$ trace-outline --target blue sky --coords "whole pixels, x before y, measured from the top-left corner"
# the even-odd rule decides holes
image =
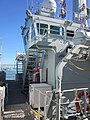
[[[22,38],[21,34],[21,30],[20,26],[25,24],[24,23],[24,22],[26,15],[25,13],[27,8],[27,0],[0,0],[0,38],[2,41],[2,63],[4,64],[9,63],[7,64],[14,63],[16,55],[16,51],[24,52],[22,51],[24,51],[24,47]],[[71,4],[72,3],[71,0],[67,0],[67,1],[69,5],[68,10],[72,9]],[[31,5],[32,1],[32,0],[28,0],[28,4]],[[70,18],[72,17],[70,16],[69,16]],[[34,0],[35,2],[36,0]],[[36,1],[40,1],[38,0]],[[55,0],[57,1],[59,0]]]
[[[2,41],[2,62],[3,64],[10,63],[14,63],[16,55],[16,51],[18,51],[23,52],[24,50],[23,41],[22,39],[20,26],[23,25],[24,25],[24,20],[26,16],[25,11],[26,13],[27,5],[27,0],[0,0],[0,38]],[[28,4],[31,5],[32,0],[28,0]],[[35,1],[37,0],[33,0]]]
[[[0,0],[0,38],[2,41],[2,61],[3,65],[5,63],[14,63],[16,55],[16,51],[20,51],[20,52],[24,51],[23,46],[23,41],[22,39],[20,26],[23,25],[24,25],[25,13],[27,6],[26,0]]]

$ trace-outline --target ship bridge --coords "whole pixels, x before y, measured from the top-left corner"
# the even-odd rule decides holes
[[[24,43],[25,49],[31,48],[35,48],[34,49],[38,47],[45,48],[45,47],[49,47],[50,43],[51,43],[57,39],[58,40],[63,43],[64,41],[65,43],[66,39],[70,41],[71,41],[73,37],[75,32],[78,28],[79,26],[80,28],[80,24],[73,23],[70,21],[66,20],[62,20],[54,18],[44,16],[40,15],[36,15],[34,14],[30,16],[28,17],[30,18],[26,18],[25,21],[25,27],[23,27],[22,32]]]
[[[29,11],[31,10],[27,10],[26,12],[27,16],[25,20],[25,26],[20,28],[22,28],[22,34],[25,50],[26,55],[24,67],[23,85],[23,87],[24,89],[26,85],[27,87],[32,79],[33,69],[36,66],[38,66],[41,71],[40,81],[46,82],[46,79],[43,74],[45,73],[46,75],[47,68],[46,68],[45,67],[45,72],[42,72],[42,70],[44,66],[48,59],[47,60],[47,56],[52,55],[50,58],[51,59],[55,53],[49,53],[48,49],[49,50],[53,50],[51,51],[58,53],[61,51],[59,50],[63,51],[67,48],[68,44],[67,41],[72,42],[73,37],[75,32],[80,26],[80,24],[73,23],[70,21],[66,20],[62,20],[54,18],[39,14],[33,14]],[[53,79],[55,79],[55,76],[53,76]],[[53,72],[55,73],[55,69]],[[27,92],[28,90],[26,86]],[[55,61],[54,63],[56,64]],[[46,66],[47,67],[47,64]]]
[[[56,7],[55,1],[53,0],[46,0],[48,1],[44,1],[42,5],[37,11],[33,13],[32,10],[28,9],[26,11],[25,25],[22,27],[21,26],[22,31],[22,35],[25,49],[25,55],[23,75],[23,87],[26,94],[29,90],[29,84],[32,83],[33,77],[33,70],[35,66],[39,68],[40,70],[40,82],[45,82],[52,85],[54,89],[55,87],[56,89],[56,76],[55,78],[56,67],[57,65],[60,61],[69,51],[71,49],[76,45],[79,44],[90,45],[90,39],[89,35],[90,31],[86,30],[88,28],[82,28],[80,23],[76,23],[72,21],[68,20],[62,19],[55,17]],[[49,3],[49,7],[48,5]]]
[[[67,53],[67,49],[76,44],[74,43],[78,44],[78,42],[84,44],[87,39],[89,43],[89,38],[85,38],[85,34],[88,33],[82,28],[81,30],[81,24],[72,22],[73,21],[67,20],[61,20],[54,17],[43,15],[40,13],[35,12],[37,13],[32,14],[30,10],[29,9],[25,11],[27,16],[25,19],[25,23],[24,27],[20,27],[22,28],[22,34],[25,50],[26,56],[25,61],[24,72],[23,83],[23,87],[28,85],[25,85],[30,78],[30,80],[32,79],[33,69],[36,65],[37,66],[41,69],[45,66],[46,62],[51,61],[51,58],[58,59],[56,60],[58,61],[59,58],[58,57],[56,58],[56,54],[60,54],[62,52],[64,57]],[[44,75],[41,75],[41,80],[39,81],[43,82],[42,81],[46,82],[47,81],[46,78],[43,77]],[[52,78],[50,77],[47,79],[53,79],[54,82],[55,80],[55,76],[52,76]],[[55,73],[55,70],[54,67],[50,73]],[[47,66],[46,64],[46,69],[53,65]],[[56,66],[57,63],[56,64],[54,60],[53,63]],[[78,34],[80,34],[79,37],[79,41],[78,38]],[[50,53],[50,50],[54,52]],[[50,57],[50,54],[51,55],[53,56]],[[45,71],[45,75],[46,74],[46,70]],[[56,82],[52,83],[55,84],[55,83]],[[81,34],[81,38],[80,36]],[[49,56],[50,58],[49,60]],[[43,73],[40,74],[43,74],[44,72]],[[48,59],[47,57],[48,56]],[[30,84],[30,81],[29,82]]]

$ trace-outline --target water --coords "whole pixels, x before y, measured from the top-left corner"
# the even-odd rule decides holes
[[[15,80],[16,78],[16,69],[8,69],[10,70],[5,70],[6,74],[6,80]]]

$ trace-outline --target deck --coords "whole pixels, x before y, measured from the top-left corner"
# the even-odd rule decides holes
[[[34,120],[34,117],[30,109],[30,106],[28,104],[27,99],[26,99],[24,94],[22,93],[22,89],[21,85],[16,83],[16,81],[10,81],[12,80],[8,81],[7,80],[8,86],[8,102],[5,106],[4,119],[5,120]]]

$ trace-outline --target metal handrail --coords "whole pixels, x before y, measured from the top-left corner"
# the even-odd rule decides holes
[[[54,35],[59,37],[60,36],[60,37],[64,37],[68,39],[70,38],[71,39],[73,34],[75,33],[74,33],[67,31],[68,29],[65,30],[65,29],[64,29],[64,31],[52,30],[47,28],[42,28],[40,27],[40,24],[38,28],[39,29],[39,33],[31,38],[31,40],[29,41],[31,43],[32,41],[36,41],[39,40],[39,39],[44,37],[44,38],[47,38],[49,35]],[[71,25],[70,27],[74,28],[75,27],[76,28],[76,31],[73,30],[71,31],[77,32],[77,30],[80,30],[81,29],[86,31],[89,30],[89,28],[83,28],[80,26],[78,27],[79,26]],[[32,29],[32,31],[30,33],[31,37],[33,32],[35,32],[35,30],[37,29],[37,27],[34,27],[34,29]],[[50,31],[54,31],[54,32],[60,32],[59,34],[52,34],[52,33],[50,33]],[[43,34],[42,35],[40,35],[40,30],[42,30],[43,31]],[[61,24],[59,25],[62,26],[63,28],[65,28],[65,26]],[[47,32],[44,34],[44,31],[47,30]],[[70,34],[71,36],[68,36],[66,34]],[[40,23],[40,20],[39,20],[39,23]],[[62,32],[62,34],[60,34]],[[67,26],[67,27],[69,27]],[[37,31],[38,32],[38,30]],[[73,23],[73,22],[72,23]],[[58,27],[59,27],[59,26]],[[37,37],[38,36],[38,37]],[[65,36],[66,36],[66,37]]]
[[[42,93],[41,91],[36,88],[34,88],[34,93],[36,90],[39,94],[38,99],[38,103],[34,103],[36,102],[33,103],[37,106],[38,110],[38,120],[40,120],[40,116],[41,114],[44,118],[44,120],[48,119],[47,118],[47,114],[48,110],[47,112],[47,107],[49,107],[49,105],[47,103],[47,99],[53,102],[57,105],[59,106],[58,101],[57,103],[54,99],[53,101],[52,98],[51,98],[46,94],[50,93],[54,93],[59,94],[59,91],[53,90],[55,91],[46,91],[46,93]],[[74,92],[74,93],[76,97],[77,92],[80,91],[84,91],[84,94],[88,88],[77,88],[79,89],[74,88],[74,89],[67,90],[63,90],[62,93],[63,96],[64,94],[65,93],[70,92]],[[75,101],[68,101],[67,103],[61,102],[62,111],[64,108],[64,110],[68,110],[69,109],[68,106],[69,104],[77,102]],[[40,107],[40,100],[42,94],[44,97],[44,114]],[[87,103],[86,102],[86,97],[87,97],[85,94],[85,100],[84,105],[85,103],[84,111],[84,115],[88,114],[86,112],[86,107]],[[63,106],[63,105],[67,104],[65,105],[67,105],[65,109]],[[74,116],[74,113],[70,113],[73,114]],[[68,112],[64,113],[67,114],[67,113]],[[65,115],[61,116],[64,117],[64,116]],[[54,109],[55,111],[55,108]],[[76,112],[75,113],[76,115]]]

